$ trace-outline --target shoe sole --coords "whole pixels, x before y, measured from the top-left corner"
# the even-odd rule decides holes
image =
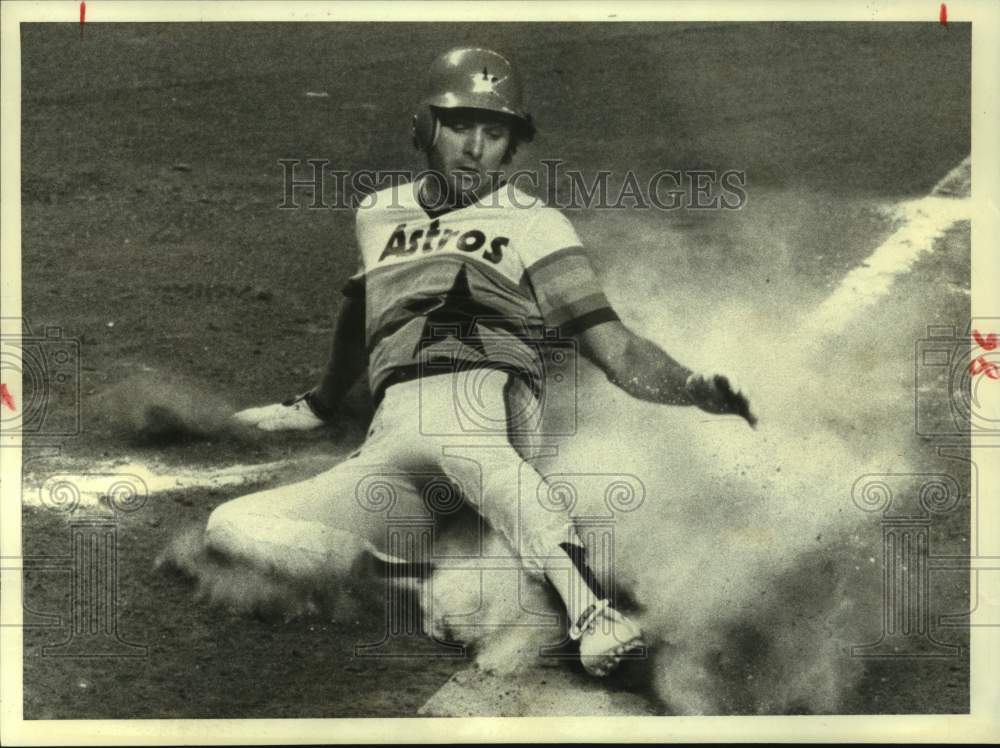
[[[628,642],[600,655],[588,656],[586,660],[580,659],[587,674],[597,677],[605,677],[615,670],[628,655],[646,647],[645,643],[639,636]]]

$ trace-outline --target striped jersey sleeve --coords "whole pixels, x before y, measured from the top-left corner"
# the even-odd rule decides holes
[[[619,319],[603,291],[587,255],[571,223],[557,210],[547,207],[539,209],[530,234],[533,240],[521,252],[527,275],[546,325],[559,328],[561,336],[570,337],[576,335],[598,324]]]

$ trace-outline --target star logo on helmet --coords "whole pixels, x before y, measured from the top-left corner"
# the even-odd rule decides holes
[[[489,73],[486,67],[480,72],[473,73],[471,76],[473,82],[472,93],[478,93],[497,94],[496,85],[502,81],[498,77]]]

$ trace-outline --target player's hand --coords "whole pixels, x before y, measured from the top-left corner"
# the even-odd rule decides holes
[[[719,374],[710,375],[694,373],[688,377],[685,388],[688,395],[696,406],[707,412],[715,414],[733,414],[744,418],[753,429],[756,425],[758,419],[752,414],[747,397],[736,386],[735,388],[727,376]]]
[[[304,431],[322,427],[326,422],[318,416],[312,406],[309,393],[305,393],[280,403],[246,409],[235,413],[232,417],[238,423],[265,431]]]

